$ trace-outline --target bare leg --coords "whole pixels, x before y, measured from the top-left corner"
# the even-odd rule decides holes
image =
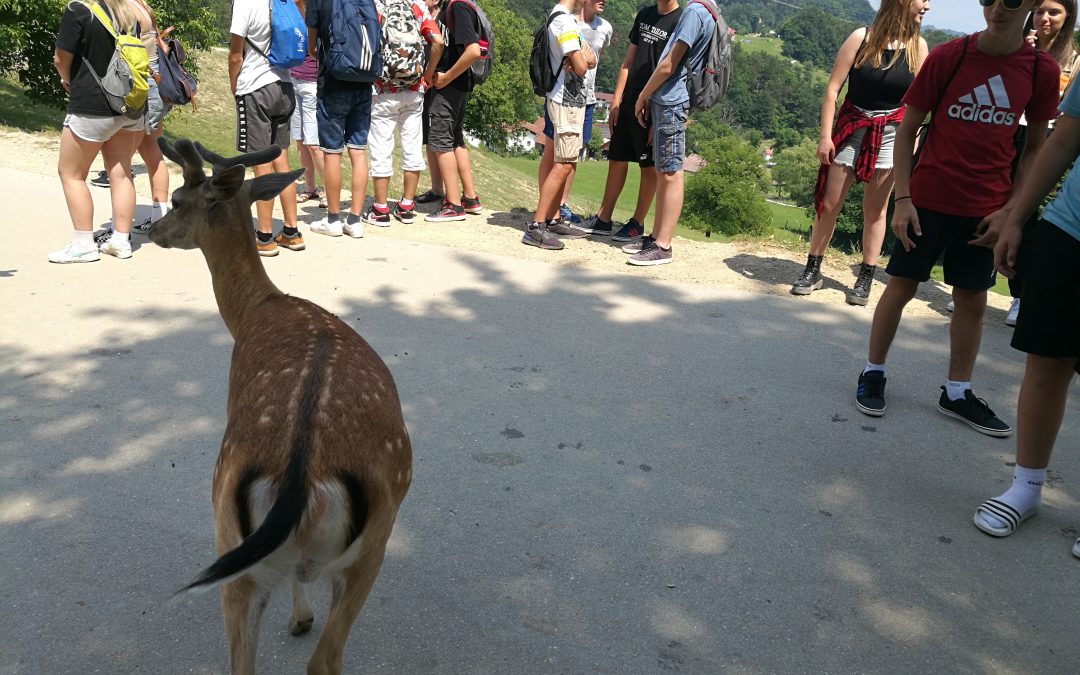
[[[655,174],[657,179],[656,194],[656,209],[653,230],[657,244],[664,248],[670,248],[672,239],[683,204],[684,194],[684,172],[680,170],[675,172]]]
[[[542,190],[545,182],[554,164],[554,154],[553,143],[551,139],[548,139],[544,145],[544,150],[538,168],[538,190]]]
[[[373,198],[375,204],[386,204],[388,198],[389,188],[391,177],[372,177],[373,187]]]
[[[301,166],[304,168],[304,193],[310,193],[315,189],[316,181],[314,162],[308,147],[299,140],[296,140],[296,146],[297,152]]]
[[[644,225],[646,219],[656,193],[657,177],[656,171],[654,167],[640,168],[640,178],[638,195],[634,215],[635,220]]]
[[[360,215],[365,201],[368,177],[368,165],[366,149],[358,149],[350,148],[349,153],[352,169],[351,189],[352,193],[350,207],[350,212],[355,215]]]
[[[867,185],[864,193],[863,208],[864,220],[862,240],[862,262],[867,265],[876,266],[882,247],[885,236],[888,200],[893,188],[894,179],[891,170],[876,170]],[[832,222],[835,228],[835,216]]]
[[[138,148],[139,153],[147,169],[151,187],[152,201],[159,203],[167,203],[170,197],[169,192],[169,171],[156,140],[162,136],[162,130],[158,129],[149,135],[143,135]]]
[[[131,161],[135,151],[145,133],[141,132],[120,131],[101,146],[101,153],[110,181],[110,192],[112,207],[112,215],[114,231],[129,234],[135,209],[136,196],[131,174]]]
[[[847,194],[854,180],[854,174],[853,169],[835,164],[831,164],[828,171],[821,215],[815,221],[812,227],[809,255],[814,256],[823,256],[834,233],[837,219],[842,208]],[[882,227],[881,236],[884,237],[884,214],[882,214]],[[869,197],[864,197],[864,204]],[[891,180],[889,188],[891,191]],[[888,196],[886,192],[886,201]]]
[[[325,195],[328,206],[328,212],[336,214],[340,213],[340,201],[342,184],[341,167],[342,153],[330,153],[324,151],[324,156],[323,173],[325,184]]]
[[[473,181],[468,149],[464,147],[457,147],[454,151],[458,173],[461,183],[462,195],[475,199],[477,195]]]
[[[565,180],[575,172],[576,164],[572,163],[556,162],[551,170],[542,188],[536,210],[533,217],[534,222],[542,223],[553,217],[558,210],[558,201],[561,196]]]
[[[955,381],[970,381],[981,342],[982,324],[987,298],[987,291],[973,291],[954,288],[953,295],[955,308],[950,324],[950,352],[949,379]]]
[[[1073,376],[1076,358],[1062,359],[1029,355],[1018,401],[1017,438],[1016,463],[1024,468],[1041,469],[1048,466],[1055,441],[1063,419],[1068,391]]]
[[[67,126],[62,130],[58,169],[58,173],[73,226],[76,231],[92,232],[94,205],[89,189],[85,182],[91,165],[103,144],[84,140],[75,135]]]
[[[297,636],[302,635],[310,631],[312,627],[314,618],[313,611],[304,589],[304,585],[294,577],[291,581],[293,598],[293,607],[289,625],[289,630],[292,635]]]
[[[440,169],[442,178],[445,198],[450,203],[457,206],[462,205],[461,195],[458,190],[458,165],[455,152],[447,151],[442,152],[437,152],[437,163]]]
[[[405,199],[412,200],[415,198],[420,176],[420,171],[404,171],[403,180],[403,191],[402,195]]]
[[[628,170],[628,163],[619,161],[609,161],[604,193],[600,209],[597,214],[600,219],[606,222],[610,222],[616,204],[625,184]]]
[[[431,182],[431,189],[433,193],[445,195],[443,184],[442,174],[437,153],[429,148],[426,151]]]
[[[913,299],[920,283],[908,278],[894,276],[890,278],[875,310],[870,336],[868,360],[876,364],[884,364],[890,347],[895,337],[906,304]]]

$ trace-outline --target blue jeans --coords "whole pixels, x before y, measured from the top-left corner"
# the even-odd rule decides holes
[[[685,130],[689,107],[688,103],[669,105],[651,103],[651,122],[653,130],[653,152],[656,171],[663,173],[674,173],[682,170],[685,157]]]
[[[172,106],[163,102],[160,96],[157,83],[151,78],[148,82],[149,88],[147,102],[148,107],[146,131],[149,135],[159,127],[170,110]]]
[[[319,92],[316,113],[320,147],[325,152],[333,154],[342,154],[346,147],[353,149],[366,149],[371,118],[372,90],[370,85],[345,88],[331,88],[326,86]]]

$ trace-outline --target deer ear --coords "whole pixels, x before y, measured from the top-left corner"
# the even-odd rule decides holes
[[[253,201],[269,200],[274,198],[285,188],[296,181],[303,173],[305,169],[299,169],[291,172],[269,174],[257,177],[250,181],[248,190],[250,197]]]
[[[215,172],[210,181],[210,187],[214,198],[218,201],[227,201],[236,195],[243,186],[245,178],[245,168],[241,165],[236,165],[219,172]]]

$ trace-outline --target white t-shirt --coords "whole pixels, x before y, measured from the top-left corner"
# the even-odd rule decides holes
[[[611,24],[596,14],[591,21],[583,23],[582,35],[596,56],[598,65],[601,52],[610,45],[613,33],[613,29]],[[596,103],[595,92],[595,83],[597,72],[597,67],[588,70],[585,76],[586,104],[591,105]]]
[[[581,49],[582,39],[581,35],[583,24],[574,16],[567,12],[563,6],[556,5],[550,14],[559,13],[548,28],[549,34],[549,56],[552,67],[557,70],[557,79],[554,87],[547,97],[553,102],[572,107],[584,107],[586,103],[584,76],[579,76],[563,68],[563,59],[568,55]]]
[[[230,30],[231,34],[247,39],[265,54],[269,51],[271,31],[270,24],[270,3],[266,0],[234,0]],[[244,57],[237,80],[237,95],[242,96],[255,91],[271,83],[279,81],[291,82],[288,70],[271,67],[267,59],[245,42],[244,49]]]

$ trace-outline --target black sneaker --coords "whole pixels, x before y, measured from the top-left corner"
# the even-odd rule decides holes
[[[877,417],[883,416],[885,412],[885,405],[884,392],[887,379],[883,371],[869,371],[859,375],[856,397],[857,408],[866,415]]]
[[[1006,437],[1012,434],[1012,427],[997,417],[984,400],[976,397],[970,389],[965,391],[964,398],[954,401],[949,399],[946,388],[942,386],[942,393],[939,399],[938,406],[939,411],[946,415],[962,420],[981,433],[995,437]]]
[[[612,241],[621,242],[630,242],[638,240],[643,236],[644,232],[643,226],[634,218],[630,218],[620,230],[612,236]]]
[[[463,208],[465,213],[477,215],[482,213],[482,206],[478,195],[475,197],[463,197]]]
[[[869,300],[870,292],[877,266],[873,266],[863,263],[860,268],[860,272],[852,290],[847,293],[846,300],[848,304],[860,306],[866,306]]]
[[[431,190],[429,190],[415,197],[414,201],[421,204],[441,202],[445,199],[445,195],[436,193]]]
[[[451,204],[445,201],[442,207],[438,212],[428,214],[424,219],[429,222],[439,222],[460,221],[465,220],[465,214],[463,206]]]
[[[110,188],[110,183],[108,173],[105,171],[99,171],[97,175],[88,182],[95,187]]]
[[[100,245],[104,243],[110,239],[113,231],[110,226],[109,228],[105,228],[94,232],[93,237],[95,244]]]
[[[601,220],[597,214],[584,219],[580,228],[588,234],[598,236],[610,236],[613,231],[613,227],[612,222]]]
[[[394,217],[404,224],[411,224],[414,222],[415,214],[415,209],[411,205],[407,208],[401,206],[400,201],[396,206],[393,213]]]
[[[547,231],[562,238],[567,238],[572,239],[585,237],[589,234],[582,229],[561,220],[548,221],[546,227]]]
[[[363,218],[364,222],[381,227],[389,227],[391,223],[390,212],[388,207],[384,210],[380,210],[373,205]]]
[[[547,250],[560,250],[564,248],[563,242],[550,233],[546,225],[541,225],[540,223],[532,222],[526,228],[522,241],[525,245],[535,246]]]

